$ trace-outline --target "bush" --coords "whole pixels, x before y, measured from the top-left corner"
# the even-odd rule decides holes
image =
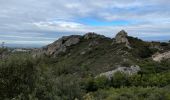
[[[164,42],[161,42],[160,45],[163,46],[168,46],[168,43]]]
[[[118,88],[120,87],[129,85],[128,78],[129,77],[125,74],[120,72],[117,72],[117,74],[116,72],[111,80],[111,86]]]
[[[55,96],[56,96],[61,99],[58,100],[75,100],[77,97],[77,99],[81,99],[82,97],[83,91],[82,91],[80,86],[79,83],[80,81],[75,78],[75,76],[68,75],[66,76],[62,76],[58,77],[55,81],[54,79],[53,89],[52,90],[54,94],[55,92]]]
[[[91,97],[95,98],[93,99],[96,100],[169,100],[170,98],[170,90],[164,88],[150,87],[145,88],[141,87],[131,87],[129,88],[126,87],[122,88],[116,88],[118,89],[112,88],[108,90],[100,90],[94,93],[93,93]]]
[[[36,67],[34,67],[34,63],[28,56],[28,58],[26,57],[24,58],[20,56],[18,57],[15,56],[15,57],[8,58],[8,60],[1,60],[0,63],[0,99],[9,98],[13,98],[21,94],[25,96],[25,99],[28,98],[28,94],[31,94],[33,90],[34,92],[35,86],[35,82],[37,77],[36,73],[37,73]]]
[[[109,82],[108,78],[104,77],[106,76],[100,76],[102,77],[98,77],[96,78],[94,83],[97,88],[99,89],[103,88],[107,88],[109,86]]]
[[[82,86],[85,91],[86,89],[86,92],[90,92],[97,91],[98,88],[97,87],[95,83],[95,79],[92,77],[91,77],[84,79],[82,82]]]

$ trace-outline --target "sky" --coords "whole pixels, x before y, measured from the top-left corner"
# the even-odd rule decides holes
[[[76,35],[80,35],[84,34],[88,32],[94,32],[113,38],[117,32],[123,29],[128,32],[130,36],[138,37],[139,38],[150,41],[153,40],[170,40],[170,0],[0,0],[0,43],[5,42],[9,46],[42,46],[49,44],[61,37],[75,34]]]

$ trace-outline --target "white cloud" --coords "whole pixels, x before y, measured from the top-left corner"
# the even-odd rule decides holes
[[[13,38],[13,41],[17,41],[17,39],[24,42],[24,38],[28,40],[32,38],[36,40],[37,38],[42,39],[44,42],[46,37],[53,41],[55,37],[57,38],[64,35],[77,34],[82,34],[86,32],[92,31],[103,34],[107,36],[114,36],[119,30],[124,29],[128,31],[132,35],[142,37],[159,36],[163,36],[167,37],[170,36],[170,27],[169,29],[170,23],[170,6],[169,8],[170,1],[166,0],[107,0],[51,0],[0,0],[0,39],[5,38],[3,39],[10,42],[9,38]],[[89,24],[85,24],[78,21],[82,18],[87,20],[88,18],[101,21],[110,22],[118,20],[122,20],[130,22],[127,26],[123,25],[115,26],[93,26]],[[41,40],[38,40],[37,43],[42,43]]]

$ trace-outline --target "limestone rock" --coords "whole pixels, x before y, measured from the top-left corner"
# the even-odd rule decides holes
[[[76,44],[80,42],[80,40],[81,36],[77,35],[73,35],[69,36],[65,36],[59,39],[51,44],[47,45],[47,46],[37,50],[36,53],[37,54],[33,56],[38,56],[44,54],[50,56],[54,56],[54,57],[61,53],[65,53],[67,49],[67,47],[69,47]]]
[[[155,61],[159,62],[165,59],[170,59],[170,51],[166,51],[168,52],[161,53],[157,53],[152,56],[152,59]]]
[[[51,44],[47,46],[47,50],[46,54],[49,55],[58,55],[58,54],[63,52],[64,54],[66,52],[67,48],[68,47],[76,44],[80,42],[80,39],[81,37],[77,35],[71,35],[73,36],[69,36],[63,37]]]
[[[114,43],[115,42],[119,44],[120,43],[125,43],[125,46],[129,48],[131,48],[130,45],[130,44],[127,37],[128,36],[127,32],[126,32],[123,30],[119,32],[115,37]]]
[[[79,43],[80,39],[79,37],[73,37],[69,38],[65,43],[65,46],[69,46],[74,45],[78,43]]]
[[[138,65],[134,65],[130,67],[119,67],[114,70],[103,73],[102,73],[98,76],[97,77],[101,76],[105,76],[109,79],[111,79],[114,75],[115,73],[120,72],[128,75],[132,75],[137,73],[141,70],[139,66]]]

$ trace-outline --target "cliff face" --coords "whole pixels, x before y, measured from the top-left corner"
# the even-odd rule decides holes
[[[67,49],[67,47],[69,47],[73,45],[75,45],[80,42],[80,40],[81,36],[72,35],[72,36],[63,37],[51,44],[46,47],[46,51],[45,54],[50,56],[54,55],[52,56],[56,56],[61,53],[65,53]]]
[[[65,36],[57,40],[51,44],[48,45],[40,49],[38,49],[34,51],[34,55],[33,55],[34,57],[44,55],[51,56],[55,57],[61,53],[65,53],[68,47],[78,44],[80,41],[81,36],[77,35],[72,35],[70,36]]]

